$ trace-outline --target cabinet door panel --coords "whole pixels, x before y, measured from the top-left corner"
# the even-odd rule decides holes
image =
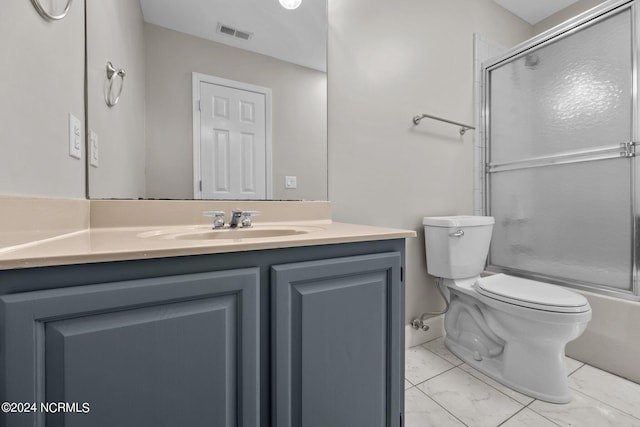
[[[90,417],[93,426],[138,425],[210,425],[229,426],[235,415],[235,381],[236,341],[235,322],[237,297],[233,295],[105,314],[47,323],[45,329],[46,355],[46,397],[51,402],[88,402],[91,406]],[[53,414],[46,417],[47,426],[86,427],[89,417],[82,415]]]
[[[353,427],[398,426],[400,421],[402,377],[401,372],[402,349],[400,336],[402,321],[402,290],[400,278],[400,255],[396,253],[383,254],[274,266],[272,270],[272,295],[274,306],[273,312],[272,339],[275,365],[273,419],[276,427],[294,426],[313,427],[318,426]]]
[[[16,425],[79,426],[148,426],[213,425],[217,426],[258,425],[258,268],[223,272],[207,273],[8,295],[0,298],[0,311],[4,319],[2,333],[7,345],[3,351],[3,375],[9,384],[2,399],[11,401],[88,402],[89,413],[25,414],[10,414],[6,416],[7,425]],[[16,388],[18,382],[26,383],[28,387]]]

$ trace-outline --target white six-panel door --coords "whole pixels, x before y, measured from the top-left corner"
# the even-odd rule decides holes
[[[218,79],[222,84],[199,81],[199,148],[199,165],[194,164],[195,170],[199,169],[200,174],[198,186],[195,193],[200,189],[200,198],[205,199],[266,199],[268,195],[267,186],[269,169],[267,163],[270,159],[267,152],[267,111],[268,105],[267,94],[230,86],[235,83],[242,87],[242,83]]]

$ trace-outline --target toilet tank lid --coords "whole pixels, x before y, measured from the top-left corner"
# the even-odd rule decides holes
[[[478,216],[461,215],[457,216],[423,217],[423,225],[438,227],[457,227],[476,226],[491,225],[495,223],[494,217],[488,216]]]

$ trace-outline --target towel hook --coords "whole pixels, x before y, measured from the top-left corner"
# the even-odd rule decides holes
[[[124,84],[124,77],[126,76],[126,72],[122,69],[116,69],[109,60],[106,65],[106,73],[108,84],[108,86],[105,91],[105,98],[106,104],[110,107],[115,106],[118,102],[122,93],[123,88]],[[120,77],[121,81],[117,94],[114,98],[113,89],[114,82],[116,79],[116,77]]]
[[[40,0],[31,0],[32,4],[41,16],[46,19],[51,21],[60,20],[66,17],[69,11],[71,6],[72,0],[68,0],[64,9],[62,13],[58,15],[54,15],[46,11],[40,2]]]

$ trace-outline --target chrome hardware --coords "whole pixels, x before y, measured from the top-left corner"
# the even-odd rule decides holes
[[[124,77],[126,76],[126,72],[122,69],[116,69],[110,61],[106,65],[106,73],[108,85],[105,83],[105,101],[108,106],[111,107],[115,106],[117,104],[122,93],[124,82]],[[117,93],[114,98],[113,87],[115,79],[119,76],[121,80],[119,88]]]
[[[56,20],[60,20],[66,17],[69,11],[71,6],[72,0],[68,0],[62,13],[58,15],[54,15],[46,11],[44,7],[41,5],[40,0],[31,0],[32,4],[40,15],[44,18],[52,21]]]
[[[252,227],[252,218],[259,213],[256,211],[245,211],[237,209],[233,209],[231,216],[231,219],[229,225],[230,228],[237,228],[239,224],[244,228]]]
[[[219,229],[224,228],[225,222],[224,218],[225,214],[223,211],[207,211],[202,214],[205,216],[214,218],[213,223],[213,228],[215,229]]]
[[[601,160],[613,159],[621,157],[633,157],[636,155],[635,150],[636,142],[625,142],[615,145],[603,146],[596,148],[563,152],[552,155],[532,157],[510,162],[498,163],[489,163],[485,165],[488,172],[493,173],[514,170],[559,165],[562,165],[585,162]]]
[[[234,209],[231,214],[231,218],[229,223],[229,227],[231,228],[235,228],[237,227],[242,216],[243,211],[242,211],[238,209]]]
[[[243,211],[242,214],[242,219],[241,223],[244,228],[253,226],[252,225],[252,218],[258,213],[255,211]]]
[[[458,126],[461,126],[459,131],[460,135],[464,135],[467,130],[474,130],[475,127],[467,125],[446,119],[426,114],[421,114],[413,117],[412,121],[413,121],[414,125],[418,125],[423,118],[429,118],[435,120],[440,121]]]
[[[445,304],[445,308],[439,311],[422,313],[418,318],[413,319],[411,324],[413,328],[417,330],[420,329],[423,331],[428,331],[430,327],[427,323],[428,319],[433,317],[445,314],[449,309],[449,300],[441,284],[440,278],[436,278],[436,289],[442,298]]]
[[[459,229],[454,232],[450,234],[450,236],[455,237],[460,237],[464,236],[464,231],[461,229]]]
[[[414,319],[411,324],[414,329],[417,330],[428,331],[430,327],[421,319]]]
[[[632,142],[625,142],[620,144],[620,157],[634,157],[636,153],[635,154],[635,149],[636,143],[631,141]]]

